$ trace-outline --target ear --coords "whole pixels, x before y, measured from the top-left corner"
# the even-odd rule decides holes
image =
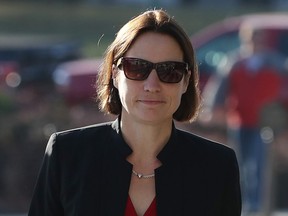
[[[183,86],[183,90],[182,94],[186,93],[188,87],[190,83],[191,71],[192,70],[189,70],[187,75],[185,75],[184,80]]]
[[[118,71],[116,66],[113,64],[112,67],[112,75],[113,83],[114,87],[118,89],[117,75]]]

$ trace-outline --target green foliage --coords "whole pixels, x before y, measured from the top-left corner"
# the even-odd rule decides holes
[[[14,105],[12,100],[6,95],[0,92],[0,115],[10,113],[14,111]]]

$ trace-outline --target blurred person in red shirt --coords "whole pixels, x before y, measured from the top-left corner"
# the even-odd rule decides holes
[[[267,149],[267,145],[261,137],[261,129],[260,125],[262,108],[275,101],[280,97],[283,85],[282,72],[283,74],[284,57],[269,46],[271,44],[270,36],[265,30],[254,30],[244,23],[240,30],[240,37],[242,41],[242,45],[239,52],[234,52],[230,57],[230,65],[226,65],[226,68],[221,68],[223,71],[211,78],[204,90],[203,97],[207,101],[205,102],[212,117],[211,121],[215,120],[223,122],[227,125],[228,139],[237,150],[240,167],[242,183],[243,203],[243,210],[249,212],[259,212],[263,207],[263,182]]]

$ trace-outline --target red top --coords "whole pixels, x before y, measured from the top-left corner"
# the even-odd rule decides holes
[[[137,216],[137,214],[134,207],[132,202],[130,196],[128,196],[126,207],[125,214],[124,216]],[[156,199],[154,198],[152,202],[146,211],[144,215],[145,216],[157,216],[156,209]]]
[[[231,76],[230,95],[228,103],[232,114],[236,112],[239,116],[241,121],[242,126],[250,127],[254,127],[258,124],[261,110],[265,105],[272,101],[276,100],[279,95],[281,84],[281,80],[280,76],[278,72],[270,68],[263,68],[258,71],[254,73],[248,70],[245,65],[241,64],[236,67],[232,70]]]

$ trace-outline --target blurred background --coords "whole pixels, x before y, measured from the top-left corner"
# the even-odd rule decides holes
[[[200,75],[200,87],[205,94],[202,113],[197,121],[191,124],[177,123],[179,127],[231,146],[237,151],[237,146],[229,139],[226,119],[221,115],[217,115],[208,99],[213,96],[207,87],[213,77],[223,74],[225,66],[230,65],[230,55],[241,48],[239,30],[243,23],[250,23],[254,28],[271,31],[273,36],[273,47],[283,56],[281,76],[281,82],[288,84],[287,80],[288,32],[288,0],[124,0],[0,0],[0,215],[26,215],[48,138],[54,132],[115,119],[115,116],[106,116],[98,111],[94,87],[97,73],[104,51],[112,41],[119,28],[131,18],[148,9],[163,8],[181,24],[189,35],[197,53]],[[276,98],[262,110],[260,128],[269,153],[266,158],[265,181],[263,188],[264,204],[261,211],[263,215],[288,215],[288,112],[287,105],[288,91],[282,83],[281,101]]]

